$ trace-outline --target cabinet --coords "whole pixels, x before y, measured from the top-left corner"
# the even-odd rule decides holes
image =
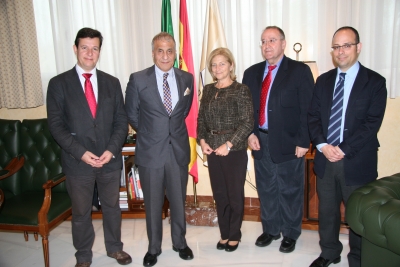
[[[316,183],[317,179],[316,175],[313,170],[314,164],[314,160],[315,150],[312,150],[311,146],[305,157],[305,175],[304,198],[304,207],[302,227],[304,229],[314,230],[318,230],[318,197],[316,187]],[[341,224],[340,233],[348,234],[348,226],[345,221],[345,207],[342,201],[340,211],[341,209]]]
[[[130,198],[128,193],[128,209],[121,209],[122,217],[123,219],[130,218],[128,219],[137,218],[145,218],[145,208],[144,199]],[[129,182],[128,181],[128,174],[134,164],[135,152],[133,151],[123,151],[121,155],[129,157],[124,161],[125,169],[125,182],[126,186],[120,188],[120,191],[128,191]],[[168,200],[165,198],[162,214],[163,219],[167,217],[168,213]],[[92,211],[92,219],[98,219],[102,218],[102,214],[100,209],[100,211]],[[135,146],[135,144],[126,143],[123,147],[131,147]]]

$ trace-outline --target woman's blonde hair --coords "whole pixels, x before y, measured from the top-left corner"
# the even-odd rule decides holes
[[[213,75],[212,70],[212,61],[214,57],[220,55],[224,56],[232,67],[232,70],[230,70],[230,78],[234,81],[236,80],[235,69],[236,63],[235,65],[235,60],[231,51],[227,48],[219,47],[221,48],[217,48],[210,53],[207,63],[207,67],[214,81],[217,81],[216,77]]]

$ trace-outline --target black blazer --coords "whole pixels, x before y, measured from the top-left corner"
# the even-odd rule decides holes
[[[120,169],[122,167],[121,150],[128,131],[128,126],[127,117],[125,112],[121,86],[118,79],[101,71],[97,70],[98,94],[98,102],[96,118],[92,117],[84,92],[77,73],[75,67],[74,68],[51,79],[48,86],[47,97],[47,111],[49,127],[51,133],[56,141],[62,149],[62,160],[63,173],[71,175],[85,175],[93,173],[93,168],[80,159],[87,150],[100,157],[105,150],[109,150],[115,157],[110,162],[103,166],[102,171],[108,172]]]
[[[268,113],[269,137],[268,135],[270,155],[275,164],[291,160],[296,158],[295,153],[296,146],[308,148],[310,144],[307,123],[307,112],[312,97],[312,93],[314,82],[310,68],[302,62],[296,61],[284,56],[270,90],[271,90],[268,102]],[[244,73],[243,81],[251,90],[253,99],[254,115],[254,126],[253,133],[259,138],[259,118],[260,95],[266,61],[250,66]],[[252,151],[254,158],[259,159],[262,157],[262,150],[257,151]]]
[[[344,160],[345,176],[347,185],[361,185],[376,179],[377,175],[377,152],[379,145],[377,134],[382,122],[386,106],[387,91],[384,77],[360,64],[360,68],[351,91],[346,111],[345,118],[343,142],[338,145],[345,154]],[[310,136],[314,146],[323,143],[327,143],[327,134],[333,94],[337,73],[337,69],[333,69],[323,74],[317,79],[315,87],[312,101],[308,116]],[[314,169],[318,177],[322,178],[325,170],[326,158],[322,153],[317,150],[314,161]]]

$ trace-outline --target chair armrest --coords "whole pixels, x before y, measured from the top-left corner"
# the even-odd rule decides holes
[[[66,178],[65,174],[61,173],[51,178],[53,179],[49,180],[42,185],[43,189],[45,189],[44,198],[42,206],[38,213],[39,232],[41,233],[48,232],[48,224],[47,215],[50,208],[51,202],[51,189],[55,186],[66,180]]]
[[[4,169],[0,170],[0,180],[1,180],[13,175],[14,174],[20,169],[21,169],[24,164],[24,157],[22,156],[18,156],[14,158],[10,161],[10,162]]]
[[[50,189],[55,186],[66,180],[66,178],[65,174],[61,173],[55,176],[51,179],[44,183],[42,187],[44,188],[42,189]]]

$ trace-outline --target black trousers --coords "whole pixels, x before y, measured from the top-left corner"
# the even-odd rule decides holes
[[[172,146],[169,146],[169,156],[164,166],[160,168],[156,169],[139,166],[139,172],[141,184],[144,196],[145,209],[146,213],[146,223],[148,239],[149,239],[148,252],[152,254],[158,254],[161,250],[163,228],[162,223],[162,210],[165,194],[169,200],[171,223],[171,236],[173,246],[179,249],[184,249],[187,245],[185,236],[186,234],[185,204],[188,178],[188,165],[180,166],[176,160]]]
[[[214,153],[207,156],[210,180],[214,198],[216,203],[219,227],[222,240],[228,239],[234,241],[239,241],[241,238],[241,228],[244,211],[244,186],[246,175],[248,158],[246,150],[242,150],[238,151],[230,151],[227,156],[218,156]]]
[[[78,250],[75,254],[78,263],[87,262],[92,262],[92,248],[95,236],[91,217],[94,186],[96,181],[101,204],[103,217],[103,227],[106,250],[111,253],[122,250],[123,244],[121,241],[121,210],[119,204],[119,190],[121,171],[117,170],[109,173],[102,173],[100,169],[94,171],[92,175],[86,176],[78,176],[66,175],[66,183],[67,189],[72,202],[72,235],[74,247]]]
[[[260,133],[260,137],[262,145],[263,157],[259,160],[254,159],[255,165],[257,190],[260,201],[260,209],[263,232],[275,236],[281,233],[285,236],[295,240],[297,240],[301,233],[301,228],[303,212],[304,194],[304,181],[305,161],[303,157],[280,163],[273,162],[270,155],[268,144],[268,134]]]
[[[324,176],[317,179],[317,190],[319,201],[319,224],[320,246],[322,251],[320,256],[327,259],[334,259],[340,256],[343,246],[339,239],[339,235],[341,219],[340,208],[341,200],[346,205],[349,197],[353,191],[362,185],[348,186],[346,185],[345,180],[343,160],[338,162],[333,163],[327,160]],[[357,267],[361,266],[361,237],[355,233],[350,228],[349,237],[350,252],[348,256],[349,267]]]

